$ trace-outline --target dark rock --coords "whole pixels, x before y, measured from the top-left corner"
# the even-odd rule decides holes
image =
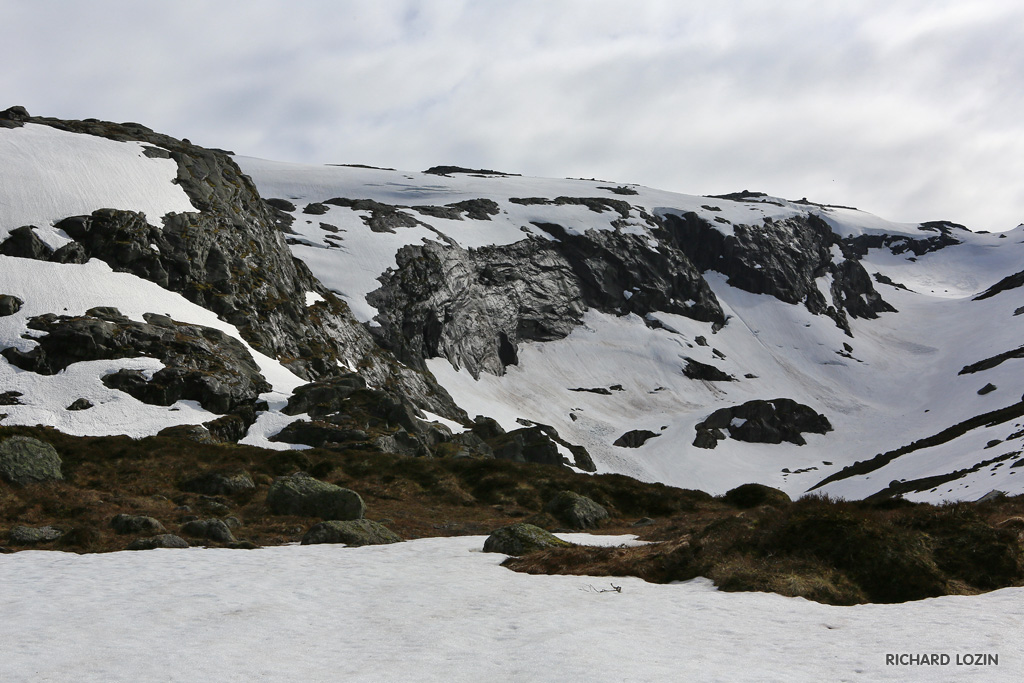
[[[111,521],[110,525],[118,534],[137,534],[141,533],[150,534],[164,533],[166,530],[163,524],[158,520],[152,517],[139,515],[118,514]]]
[[[23,106],[13,106],[1,112],[0,113],[0,127],[9,128],[15,128],[23,126],[25,121],[31,117]]]
[[[237,541],[227,524],[223,521],[219,519],[206,519],[204,520],[196,520],[188,522],[181,527],[181,532],[190,537],[200,538],[220,543],[233,543]]]
[[[557,446],[540,427],[535,426],[516,430],[495,437],[486,441],[497,459],[519,462],[528,462],[544,464],[561,465],[566,464],[564,458],[559,451]]]
[[[304,536],[300,543],[304,545],[311,544],[336,543],[357,546],[387,544],[401,542],[402,538],[377,522],[366,519],[359,519],[348,521],[327,521],[314,525]]]
[[[601,395],[611,395],[611,390],[607,388],[600,387],[594,388],[586,388],[581,387],[569,389],[570,391],[577,392],[584,392],[593,393]]]
[[[355,211],[369,212],[369,216],[364,216],[362,219],[373,232],[381,232],[394,233],[397,228],[415,227],[424,224],[401,209],[405,208],[381,203],[374,200],[364,199],[355,200],[343,198],[333,198],[325,201],[326,204],[349,208]]]
[[[272,207],[283,211],[294,212],[297,207],[291,202],[287,200],[279,198],[268,198],[270,199],[265,199],[266,203]]]
[[[137,539],[131,542],[126,548],[128,550],[148,550],[160,548],[170,548],[181,549],[190,547],[188,542],[179,536],[171,534],[161,534],[155,536]]]
[[[63,475],[61,471],[62,461],[56,450],[49,444],[30,437],[13,436],[0,441],[0,478],[14,485],[22,486],[51,481],[63,481]]]
[[[326,214],[330,208],[321,203],[310,203],[303,209],[303,213],[310,215],[321,215]]]
[[[51,248],[42,242],[36,234],[34,226],[22,226],[10,231],[8,237],[0,245],[0,254],[14,257],[41,260],[47,260],[53,252]]]
[[[183,491],[213,496],[220,495],[231,495],[256,489],[255,484],[251,476],[248,472],[243,471],[229,474],[216,472],[205,473],[185,480],[178,484],[178,488]]]
[[[596,528],[601,521],[609,517],[608,510],[591,499],[571,491],[562,491],[545,505],[544,510],[561,522],[574,529]]]
[[[735,377],[727,373],[712,365],[703,363],[690,358],[685,358],[687,364],[683,369],[683,373],[688,379],[711,381],[736,381]]]
[[[616,440],[613,445],[621,447],[632,448],[638,448],[644,445],[650,439],[661,435],[649,430],[632,430],[625,433]]]
[[[29,328],[47,333],[35,339],[39,344],[28,353],[12,348],[1,351],[8,361],[20,368],[47,375],[56,374],[75,362],[148,356],[160,359],[166,365],[149,379],[139,370],[122,370],[102,378],[106,386],[124,391],[144,402],[159,405],[170,405],[181,399],[195,400],[212,412],[223,413],[257,402],[259,394],[271,389],[248,350],[240,342],[213,328],[176,322],[164,316],[147,314],[145,323],[132,322],[112,308],[95,308],[81,316],[72,317],[47,314],[31,318],[28,323]]]
[[[318,517],[325,520],[350,520],[363,518],[365,511],[365,505],[359,495],[353,491],[317,480],[304,473],[298,473],[289,476],[279,477],[271,486],[266,499],[267,504],[273,514]]]
[[[345,407],[347,399],[353,395],[356,391],[367,388],[366,379],[354,373],[348,373],[343,375],[304,385],[296,388],[282,412],[289,415],[308,414],[314,419],[318,419],[341,410]]]
[[[693,445],[703,448],[714,448],[719,438],[724,438],[724,430],[732,438],[740,441],[778,444],[784,441],[800,445],[807,443],[801,433],[825,434],[833,429],[827,418],[810,408],[791,399],[781,398],[768,401],[755,400],[736,406],[716,410],[702,422],[696,425],[697,437]],[[710,445],[710,439],[715,439],[716,443]]]
[[[21,299],[15,296],[6,294],[2,294],[0,297],[0,317],[10,316],[20,311],[24,303]]]
[[[997,386],[991,383],[987,383],[985,386],[978,390],[977,395],[985,395],[992,392],[997,390]]]
[[[9,533],[9,543],[12,545],[34,545],[56,541],[64,535],[63,531],[51,526],[35,527],[31,527],[23,525],[17,525],[12,528]]]
[[[517,556],[538,550],[560,547],[570,547],[574,545],[558,538],[540,527],[525,523],[517,523],[494,531],[489,535],[484,544],[483,551]]]
[[[14,390],[4,392],[0,392],[0,405],[22,405],[20,399],[23,395],[22,392]]]
[[[86,410],[95,407],[93,403],[87,399],[83,398],[77,399],[68,406],[67,406],[66,410],[73,411],[77,411]]]
[[[781,490],[757,483],[748,483],[730,490],[724,496],[725,502],[742,509],[746,509],[766,505],[777,507],[785,506],[792,502],[789,496]]]

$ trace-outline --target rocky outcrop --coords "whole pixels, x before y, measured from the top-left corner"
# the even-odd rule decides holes
[[[686,253],[701,272],[712,270],[727,276],[730,285],[755,294],[769,294],[787,303],[804,305],[811,313],[830,316],[845,332],[850,332],[847,313],[853,317],[876,318],[880,312],[895,311],[874,288],[870,277],[858,261],[852,248],[844,252],[844,261],[835,264],[831,248],[835,245],[842,247],[840,239],[822,219],[812,213],[799,215],[783,220],[764,219],[763,225],[733,224],[731,236],[720,231],[695,213],[668,214],[663,217],[665,239]],[[823,276],[832,276],[831,303],[821,291],[816,281]]]
[[[313,526],[303,537],[301,541],[301,545],[316,544],[345,544],[349,546],[380,545],[401,542],[403,539],[380,523],[366,519],[345,521],[326,521]]]
[[[498,529],[491,533],[486,540],[483,547],[483,552],[493,552],[516,556],[539,550],[560,547],[569,547],[574,544],[562,540],[542,528],[526,523],[519,523]]]
[[[359,495],[353,491],[318,480],[302,472],[291,475],[280,477],[274,481],[267,494],[266,503],[273,514],[316,517],[326,520],[351,520],[363,518],[365,511],[365,504]]]
[[[351,315],[346,304],[321,285],[302,263],[293,258],[278,227],[276,211],[261,198],[251,181],[225,152],[203,148],[153,131],[136,123],[117,124],[93,120],[71,121],[26,116],[25,120],[61,129],[123,141],[132,140],[150,144],[147,154],[173,159],[178,165],[177,181],[198,211],[147,217],[135,212],[101,209],[87,216],[68,217],[57,225],[75,241],[55,251],[40,242],[30,227],[0,243],[0,252],[13,251],[23,257],[79,264],[96,257],[120,272],[129,272],[151,281],[217,313],[220,318],[236,326],[252,347],[285,363],[298,375],[311,379],[336,374],[340,364],[355,368],[374,385],[394,387],[415,403],[454,420],[466,416],[428,373],[405,367],[377,349],[373,339]],[[318,303],[306,306],[306,295],[309,291],[319,296]]]
[[[52,445],[30,437],[13,436],[0,441],[0,479],[14,485],[21,486],[52,481],[63,481],[62,460]]]
[[[647,441],[660,435],[649,430],[630,430],[622,435],[612,443],[613,445],[628,448],[638,448],[644,445]]]
[[[589,498],[571,491],[563,491],[558,494],[545,505],[544,511],[550,514],[563,524],[574,529],[583,529],[596,528],[601,521],[610,517],[607,509]]]
[[[145,324],[130,320],[112,308],[95,308],[80,316],[70,317],[47,314],[29,319],[28,328],[47,333],[36,338],[37,346],[26,353],[12,347],[2,351],[5,358],[19,368],[51,376],[80,361],[105,360],[146,356],[158,359],[166,366],[149,377],[137,370],[122,370],[104,378],[104,385],[124,391],[147,404],[170,405],[181,399],[195,400],[212,412],[225,413],[247,406],[252,408],[261,394],[271,388],[244,345],[219,330],[198,325],[177,322],[163,315],[145,314]]]
[[[15,296],[6,294],[0,294],[0,317],[10,316],[20,311],[24,303],[21,299]]]
[[[733,439],[746,442],[778,444],[784,441],[803,446],[806,442],[802,433],[825,434],[833,429],[827,418],[807,406],[790,399],[781,398],[768,401],[758,400],[749,401],[743,404],[717,410],[696,426],[697,437],[692,445],[702,448],[715,448],[719,440],[726,438],[726,432]]]

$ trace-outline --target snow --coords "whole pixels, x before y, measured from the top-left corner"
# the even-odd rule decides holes
[[[52,228],[52,223],[70,216],[90,214],[101,207],[145,212],[149,223],[159,226],[159,219],[169,212],[192,212],[196,210],[182,188],[174,182],[177,176],[177,163],[171,159],[145,157],[143,150],[148,146],[138,142],[120,142],[83,134],[62,131],[48,126],[28,123],[19,128],[0,128],[0,157],[3,161],[3,182],[0,186],[0,240],[11,230],[24,225],[36,225],[39,238],[54,248],[69,242],[67,236]]]
[[[1024,670],[1019,650],[1021,587],[970,597],[945,597],[904,604],[837,607],[771,594],[718,592],[705,578],[671,585],[654,585],[635,578],[523,575],[498,566],[506,556],[481,552],[484,536],[427,539],[373,547],[289,546],[246,551],[218,549],[161,550],[80,556],[55,552],[29,551],[0,556],[0,602],[5,681],[306,681],[627,681],[1020,680]],[[998,666],[886,666],[886,653],[960,654],[998,654]],[[616,545],[632,537],[593,537],[589,543]],[[585,533],[563,537],[585,543]]]
[[[212,312],[189,302],[181,296],[131,274],[114,272],[107,264],[95,259],[81,265],[52,263],[0,256],[0,292],[17,296],[25,303],[16,315],[0,317],[0,349],[12,346],[27,351],[37,343],[26,338],[28,318],[51,312],[71,316],[82,315],[92,307],[113,306],[130,319],[142,322],[144,313],[151,312],[166,315],[179,322],[196,324],[218,329],[237,339],[248,348],[263,375],[273,386],[273,390],[263,395],[264,399],[280,399],[305,382],[279,363],[249,347],[234,326],[222,321]],[[109,389],[100,382],[101,377],[122,368],[156,371],[162,367],[158,360],[149,358],[80,362],[55,375],[47,376],[21,370],[0,357],[0,387],[15,387],[25,395],[21,399],[24,405],[4,406],[4,424],[49,424],[69,434],[84,435],[124,434],[135,437],[151,435],[167,426],[199,423],[217,417],[192,402],[182,401],[169,407],[147,405],[123,392]],[[95,408],[79,411],[63,410],[78,398],[87,398],[95,404]]]

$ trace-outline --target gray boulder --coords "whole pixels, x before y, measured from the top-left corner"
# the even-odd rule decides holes
[[[221,543],[233,543],[237,541],[228,525],[224,521],[214,518],[213,519],[197,520],[188,522],[181,527],[181,532],[188,536],[200,538]]]
[[[510,555],[520,555],[539,550],[558,547],[571,547],[573,544],[558,538],[549,532],[539,527],[525,523],[518,523],[493,531],[486,540],[483,548],[484,552],[492,552]]]
[[[190,547],[187,541],[180,537],[172,534],[161,534],[155,536],[137,539],[131,542],[126,548],[128,550],[147,550],[159,548],[186,548]]]
[[[546,504],[544,510],[569,527],[577,529],[595,528],[601,520],[608,518],[609,514],[605,508],[594,501],[586,497],[571,491],[562,491]]]
[[[353,491],[318,480],[303,472],[277,478],[271,486],[266,499],[267,504],[273,514],[318,517],[325,520],[350,520],[361,519],[365,513],[365,504],[359,495]]]
[[[196,476],[181,482],[178,488],[184,491],[214,496],[219,495],[230,495],[244,491],[255,489],[255,484],[251,476],[248,472],[244,471],[230,474],[212,472]]]
[[[358,519],[349,521],[327,521],[314,525],[305,535],[302,539],[301,544],[341,543],[352,546],[374,545],[401,542],[402,538],[379,523],[366,519]]]
[[[165,532],[166,530],[163,524],[153,517],[138,515],[118,514],[111,521],[111,526],[118,534],[134,534],[141,533],[156,534]]]
[[[61,471],[62,461],[55,449],[49,444],[30,437],[14,436],[0,442],[0,477],[10,483],[20,486],[49,481],[60,481],[64,478]]]
[[[11,528],[9,535],[9,542],[13,545],[33,545],[55,541],[62,536],[65,532],[51,526],[37,527],[32,527],[21,525]]]

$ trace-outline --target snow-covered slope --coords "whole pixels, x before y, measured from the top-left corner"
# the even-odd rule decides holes
[[[712,269],[703,273],[728,320],[724,326],[654,309],[646,315],[590,308],[568,336],[552,341],[519,343],[517,364],[505,367],[504,374],[472,373],[439,356],[426,365],[468,413],[494,416],[509,430],[521,420],[553,425],[564,438],[587,447],[599,469],[720,493],[746,481],[757,480],[799,494],[848,465],[926,438],[964,420],[1018,403],[1024,383],[1024,362],[1012,359],[984,372],[958,375],[964,366],[1018,347],[1024,318],[1013,314],[1022,303],[1019,289],[975,302],[974,297],[1004,277],[1024,268],[1023,229],[1001,234],[977,234],[947,226],[895,224],[860,211],[747,194],[736,199],[696,197],[598,181],[538,179],[479,173],[424,174],[349,167],[311,167],[237,158],[264,195],[293,202],[292,251],[373,327],[378,310],[366,299],[396,267],[399,248],[431,241],[472,249],[532,239],[559,239],[537,224],[558,224],[571,234],[604,231],[640,234],[655,248],[664,234],[646,217],[694,213],[711,228],[730,236],[737,225],[759,226],[807,215],[820,217],[844,243],[864,245],[858,260],[874,278],[877,291],[895,310],[872,319],[850,316],[851,337],[828,317],[770,295],[746,292]],[[1024,470],[1011,467],[1021,446],[1020,420],[974,429],[945,443],[901,456],[886,467],[824,485],[820,491],[859,498],[885,489],[892,480],[913,480],[968,469],[1000,455],[1013,454],[950,482],[906,495],[916,499],[977,498],[991,489],[1024,492]],[[725,438],[713,451],[693,447],[695,425],[717,408],[777,397],[792,398],[826,415],[835,429],[824,435],[806,434],[807,445],[752,443]],[[303,208],[332,198],[363,199],[404,207],[441,206],[485,197],[499,209],[486,220],[438,218],[416,208],[399,209],[416,224],[379,233],[367,225],[373,213],[337,203]],[[521,203],[512,198],[543,198],[555,202],[560,196],[628,201],[628,216],[579,204]],[[739,381],[694,381],[680,372],[688,357],[717,367]],[[612,442],[629,430],[649,430],[658,435],[637,448],[617,447]],[[598,393],[571,390],[618,386],[622,389]],[[829,275],[818,277],[818,288],[828,292]],[[844,260],[838,244],[832,247],[834,263]],[[947,244],[926,242],[948,234]],[[978,395],[991,382],[997,390]]]
[[[894,492],[919,500],[974,499],[993,489],[1023,493],[1024,352],[1018,352],[1024,299],[1024,227],[1000,234],[977,234],[947,223],[894,224],[864,212],[749,193],[704,198],[597,180],[543,179],[444,168],[425,173],[342,166],[307,166],[236,157],[245,178],[227,157],[129,125],[40,120],[0,127],[0,296],[20,303],[0,319],[0,410],[3,425],[44,423],[74,434],[150,434],[174,425],[208,423],[227,413],[245,416],[245,442],[282,448],[303,446],[266,440],[294,421],[313,418],[285,405],[300,385],[355,375],[390,405],[408,404],[439,426],[430,438],[449,439],[480,415],[494,418],[506,430],[546,424],[559,434],[549,445],[577,466],[587,465],[569,446],[584,446],[598,470],[718,493],[755,480],[798,494],[811,488],[847,498]],[[54,360],[39,351],[57,336],[100,346],[119,336],[169,334],[236,347],[237,364],[217,377],[170,350],[93,349]],[[159,382],[187,375],[203,386],[179,400],[139,400]],[[787,399],[827,420],[832,430],[797,428],[768,400]],[[765,429],[747,410],[774,411]],[[67,411],[80,398],[94,407]],[[295,265],[286,248],[313,272]]]

